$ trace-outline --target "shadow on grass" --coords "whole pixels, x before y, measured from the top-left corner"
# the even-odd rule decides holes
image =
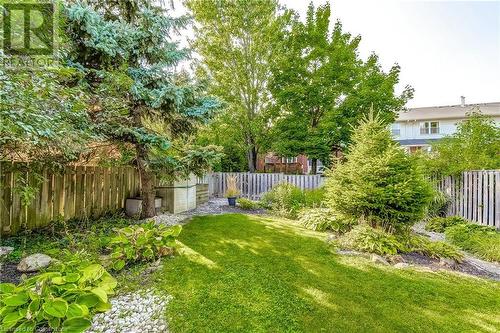
[[[497,332],[500,328],[500,284],[492,282],[443,273],[427,273],[376,266],[361,258],[340,258],[330,250],[324,240],[324,234],[303,229],[290,221],[235,214],[196,217],[185,226],[180,238],[182,255],[168,261],[155,277],[155,286],[175,296],[168,309],[172,332],[410,332],[447,332],[472,331]]]

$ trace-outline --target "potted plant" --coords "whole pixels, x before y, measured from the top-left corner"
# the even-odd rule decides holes
[[[227,181],[227,187],[225,196],[227,197],[229,206],[235,207],[236,205],[236,199],[240,193],[239,188],[238,190],[236,178],[235,176],[228,176]]]

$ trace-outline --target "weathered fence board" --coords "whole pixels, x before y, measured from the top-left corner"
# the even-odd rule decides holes
[[[233,176],[235,177],[242,196],[248,198],[255,200],[260,198],[262,194],[268,191],[275,185],[283,182],[287,182],[293,184],[302,189],[312,189],[320,187],[324,183],[324,178],[320,175],[287,175],[280,173],[246,173],[224,172],[209,173],[204,177],[198,180],[198,183],[203,183],[208,184],[209,195],[216,197],[223,197],[226,190],[228,177]]]
[[[22,229],[32,229],[41,227],[54,220],[60,219],[83,218],[101,215],[106,212],[118,210],[124,208],[125,199],[131,196],[138,196],[140,189],[140,180],[137,171],[131,167],[119,167],[111,168],[86,166],[68,167],[61,173],[42,172],[43,180],[37,181],[28,165],[22,163],[0,162],[0,234],[13,234]],[[27,204],[23,204],[21,188],[27,183],[36,189]]]
[[[480,171],[468,171],[463,173],[457,177],[446,177],[437,182],[438,189],[445,193],[450,199],[450,205],[448,209],[448,215],[459,215],[473,222],[489,226],[493,226],[500,230],[500,170],[484,170]]]

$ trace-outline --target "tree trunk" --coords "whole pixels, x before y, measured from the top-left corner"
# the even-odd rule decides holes
[[[253,147],[249,148],[247,152],[247,156],[249,172],[253,173],[256,172],[257,168],[257,150],[254,145]]]
[[[311,160],[311,167],[310,174],[315,174],[313,175],[317,174],[317,160],[318,159],[314,158],[312,159]]]
[[[142,187],[141,191],[142,203],[142,208],[140,217],[143,219],[148,218],[155,216],[155,198],[154,177],[153,173],[148,169],[147,164],[147,149],[139,144],[136,145],[137,159],[137,166],[139,171],[141,182]]]

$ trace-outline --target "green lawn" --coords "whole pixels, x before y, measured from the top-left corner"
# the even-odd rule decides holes
[[[305,230],[286,221],[234,214],[218,216],[196,217],[183,230],[179,239],[182,244],[181,255],[166,262],[162,271],[156,273],[153,281],[156,287],[174,296],[167,310],[172,332],[480,332],[498,332],[500,328],[500,284],[451,274],[422,272],[377,266],[362,258],[349,258],[335,255],[324,241],[325,235]]]

